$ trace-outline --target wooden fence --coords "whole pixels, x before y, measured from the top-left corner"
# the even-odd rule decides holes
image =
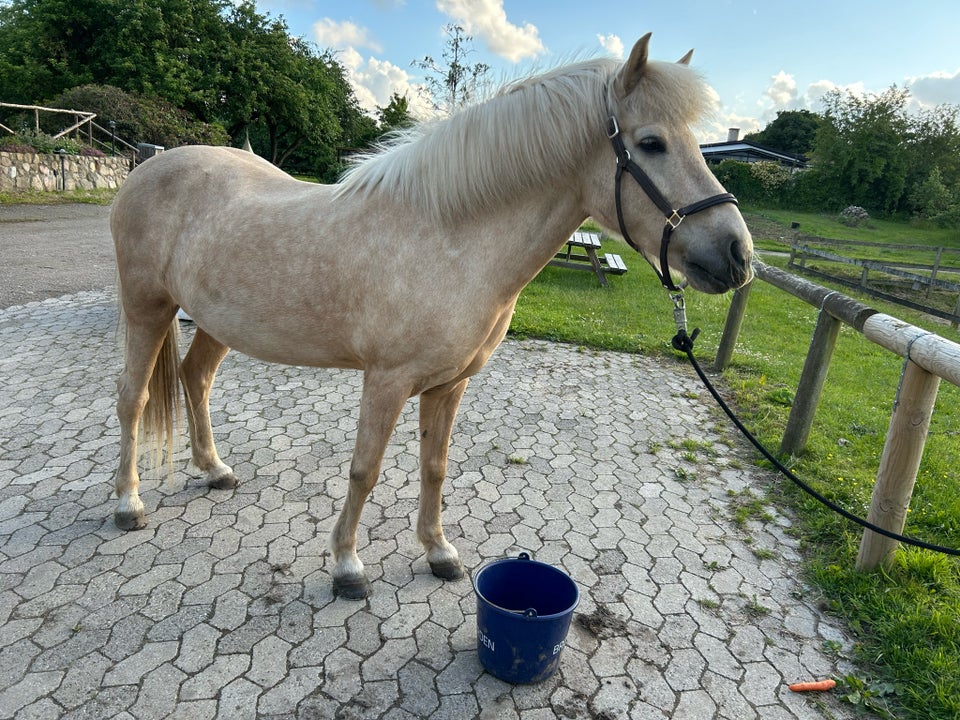
[[[139,151],[137,147],[116,136],[114,128],[106,129],[95,121],[96,113],[65,109],[0,102],[0,108],[6,108],[32,114],[34,132],[40,134],[40,113],[47,113],[71,116],[74,122],[51,137],[53,140],[73,134],[78,141],[82,136],[90,147],[97,147],[114,155],[119,154],[130,157],[131,167],[137,164]],[[15,130],[0,123],[0,131],[11,134],[16,134]]]
[[[788,266],[801,272],[857,289],[872,296],[948,320],[954,328],[960,326],[960,283],[941,279],[943,274],[960,272],[960,268],[944,266],[944,258],[952,254],[960,256],[960,248],[907,245],[890,245],[856,241],[845,241],[798,235],[791,240]],[[904,262],[886,262],[853,258],[818,248],[813,245],[840,247],[868,247],[875,252],[887,249],[931,253],[935,256],[932,264]],[[931,289],[957,298],[946,305],[935,306],[930,299]],[[832,263],[855,269],[851,276],[822,270],[823,263]],[[820,268],[807,267],[807,259],[821,260]]]
[[[903,370],[883,450],[867,520],[886,530],[902,534],[941,378],[960,387],[960,345],[869,307],[851,298],[755,260],[756,279],[766,282],[820,309],[780,448],[780,454],[797,455],[805,448],[841,324],[845,323],[876,344],[904,358]],[[731,358],[749,298],[752,283],[735,292],[717,354],[716,367],[721,371]],[[857,560],[859,571],[891,564],[898,542],[872,531],[864,530]]]

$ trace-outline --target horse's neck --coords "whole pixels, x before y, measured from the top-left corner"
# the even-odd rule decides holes
[[[464,226],[447,230],[456,243],[466,241],[474,244],[473,251],[489,274],[490,282],[503,287],[506,293],[518,292],[529,283],[586,218],[574,189],[560,186],[531,191],[495,211],[485,213]]]

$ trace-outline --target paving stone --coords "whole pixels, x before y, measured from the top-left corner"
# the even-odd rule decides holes
[[[112,480],[119,442],[113,397],[122,361],[114,341],[114,298],[105,290],[0,310],[0,433],[5,439],[0,465],[0,704],[6,716],[74,718],[387,719],[633,719],[800,720],[851,715],[828,697],[819,706],[784,689],[791,680],[848,673],[849,662],[823,651],[825,641],[850,649],[854,644],[794,575],[800,547],[783,512],[741,530],[730,521],[729,491],[762,493],[769,480],[746,453],[724,442],[729,433],[686,368],[666,361],[536,341],[507,340],[468,387],[454,430],[444,495],[446,536],[457,545],[469,576],[489,561],[524,551],[571,574],[582,592],[557,674],[540,684],[510,686],[482,669],[476,650],[476,604],[471,581],[443,582],[431,576],[415,534],[419,487],[418,399],[407,403],[384,457],[383,475],[364,508],[357,544],[375,592],[365,603],[333,598],[326,541],[345,496],[361,388],[359,373],[268,365],[231,353],[220,369],[211,402],[219,450],[240,479],[236,491],[207,490],[184,445],[176,454],[174,478],[162,481],[144,473],[141,491],[150,524],[139,532],[121,532],[113,526]],[[710,443],[715,452],[699,460],[684,456],[683,439]],[[194,329],[183,325],[183,351]]]
[[[172,642],[162,642],[160,643],[148,643],[140,650],[117,664],[105,675],[103,682],[104,686],[119,685],[127,685],[139,683],[146,674],[175,657],[179,649],[178,643]]]

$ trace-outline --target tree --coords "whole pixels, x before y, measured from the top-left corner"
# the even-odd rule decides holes
[[[405,128],[413,124],[413,119],[409,112],[409,103],[406,96],[401,96],[395,91],[391,96],[390,101],[386,107],[377,106],[377,111],[379,126],[379,131],[381,134]]]
[[[232,4],[227,0],[9,0],[0,10],[0,96],[12,102],[36,103],[76,86],[93,83],[113,85],[129,91],[162,98],[205,119],[217,100],[218,76],[228,40],[224,16]]]
[[[910,201],[912,208],[917,216],[923,219],[931,219],[949,211],[955,201],[949,189],[943,182],[939,168],[934,167],[927,178],[916,187],[911,194]]]
[[[831,91],[822,99],[825,105],[824,122],[817,132],[813,154],[815,172],[821,191],[821,199],[828,209],[834,210],[849,205],[858,205],[877,213],[891,213],[898,210],[905,193],[908,165],[906,146],[908,123],[905,112],[909,92],[894,86],[880,95],[859,96],[849,92]]]
[[[960,107],[948,105],[941,105],[934,108],[924,110],[909,118],[909,128],[906,139],[908,151],[908,186],[914,188],[925,182],[936,169],[940,180],[945,187],[960,190],[960,128],[958,128],[958,116]]]
[[[250,132],[256,151],[279,165],[290,163],[313,166],[318,158],[336,158],[337,145],[361,145],[376,135],[376,122],[362,113],[344,70],[331,53],[321,51],[301,38],[290,38],[285,21],[260,14],[251,0],[235,3],[230,0],[0,0],[0,100],[37,105],[79,86],[110,86],[154,103],[153,112],[165,116],[166,146],[215,139],[216,133],[197,133],[198,129],[222,126],[235,138]],[[170,138],[166,132],[179,124],[184,134]]]
[[[776,119],[770,122],[763,130],[753,133],[747,134],[744,139],[781,151],[797,155],[807,155],[812,151],[817,131],[824,121],[822,116],[807,110],[778,111]]]
[[[457,24],[448,24],[442,28],[448,38],[442,53],[444,64],[439,63],[430,56],[425,56],[423,60],[413,61],[412,65],[427,72],[425,93],[436,111],[449,115],[474,101],[490,69],[488,65],[482,63],[470,64],[465,61],[473,51],[471,45],[473,37],[465,34],[464,28]]]

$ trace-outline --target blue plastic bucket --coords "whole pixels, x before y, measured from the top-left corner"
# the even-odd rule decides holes
[[[532,560],[526,552],[517,557],[497,560],[481,568],[474,576],[474,587],[477,599],[477,634],[479,658],[484,668],[497,677],[510,683],[536,683],[548,678],[557,670],[573,613],[579,601],[579,591],[575,582],[564,572],[544,563]]]

